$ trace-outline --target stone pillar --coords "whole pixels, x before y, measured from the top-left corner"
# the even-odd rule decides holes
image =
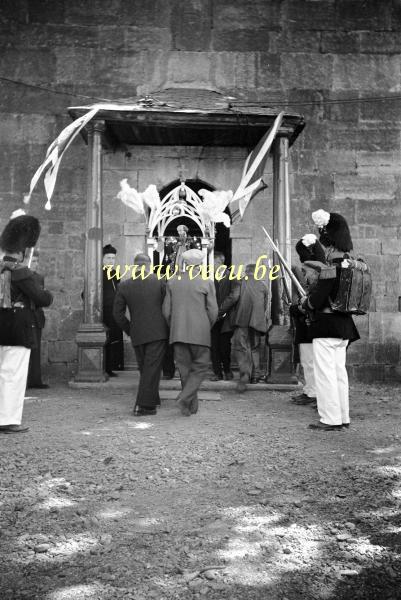
[[[272,281],[272,328],[269,333],[269,368],[268,383],[297,383],[294,372],[293,357],[292,333],[288,316],[288,311],[283,302],[283,284],[281,279]],[[274,241],[278,241],[280,251],[288,263],[291,264],[291,234],[288,167],[289,157],[289,142],[287,137],[278,137],[273,144],[273,233]],[[274,264],[280,264],[275,253],[273,257]]]
[[[78,330],[76,337],[78,348],[78,371],[74,378],[75,382],[95,382],[104,381],[108,378],[104,371],[104,346],[106,339],[106,332],[102,320],[103,303],[102,292],[102,257],[103,235],[102,182],[102,148],[101,139],[105,126],[103,121],[93,121],[87,125],[88,137],[88,168],[86,218],[85,253],[84,306],[84,319]]]

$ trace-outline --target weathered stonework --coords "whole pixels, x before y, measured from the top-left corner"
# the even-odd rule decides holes
[[[311,229],[311,211],[321,207],[343,213],[350,223],[357,253],[364,255],[372,266],[375,294],[370,315],[356,319],[363,340],[351,346],[348,360],[352,376],[383,380],[400,378],[398,366],[401,335],[400,291],[401,273],[401,206],[400,147],[401,113],[398,100],[357,103],[340,103],[350,98],[399,95],[401,76],[401,3],[388,0],[370,0],[362,4],[356,0],[188,0],[184,3],[173,0],[118,0],[83,2],[76,0],[26,0],[18,2],[3,1],[0,6],[0,71],[2,76],[47,89],[37,89],[3,81],[0,99],[0,223],[2,227],[28,190],[31,176],[44,157],[48,145],[69,121],[66,106],[138,96],[168,87],[206,88],[280,108],[284,105],[305,115],[307,126],[291,150],[292,241]],[[42,220],[41,260],[48,287],[54,292],[55,302],[47,312],[47,324],[44,334],[43,361],[54,370],[75,368],[76,354],[75,337],[82,313],[83,261],[87,155],[82,139],[75,141],[62,163],[50,213],[44,210],[44,191],[41,183],[32,197],[31,211]],[[129,260],[142,247],[144,222],[114,198],[124,177],[141,190],[151,182],[161,188],[180,176],[198,177],[217,188],[234,189],[240,177],[246,149],[224,148],[201,148],[135,147],[119,153],[107,152],[104,157],[104,241],[117,245],[121,262]],[[256,258],[265,248],[258,223],[271,224],[272,200],[271,164],[267,164],[265,179],[269,187],[252,202],[243,223],[232,230],[233,260],[247,262]]]

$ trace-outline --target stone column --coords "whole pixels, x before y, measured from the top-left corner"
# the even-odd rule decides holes
[[[78,371],[74,378],[75,382],[95,382],[104,381],[108,378],[104,371],[104,346],[106,339],[106,332],[102,320],[103,305],[102,290],[102,257],[103,235],[102,182],[102,134],[105,128],[104,121],[93,121],[87,125],[88,137],[88,169],[86,215],[85,256],[84,295],[84,319],[78,330],[76,337],[78,348]]]
[[[292,344],[292,332],[289,322],[288,311],[283,302],[283,284],[281,279],[272,281],[272,318],[273,326],[269,333],[269,369],[268,382],[273,383],[297,383],[294,372]],[[291,234],[288,167],[289,157],[289,144],[288,137],[277,137],[273,145],[273,231],[274,241],[278,241],[280,251],[288,263],[291,264]],[[275,264],[280,264],[275,254],[273,260]]]

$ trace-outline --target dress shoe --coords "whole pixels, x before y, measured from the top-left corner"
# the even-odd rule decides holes
[[[316,397],[311,397],[304,393],[294,396],[291,397],[292,401],[296,403],[307,401],[309,399],[311,399],[311,401],[316,401]]]
[[[317,423],[310,424],[308,427],[313,430],[328,431],[340,430],[342,429],[342,425],[334,425],[326,424],[321,422],[317,422]]]
[[[224,378],[225,380],[229,381],[234,379],[234,375],[232,371],[231,370],[227,372],[224,372]]]
[[[215,382],[223,380],[223,375],[221,375],[215,374],[209,378],[209,381]]]
[[[106,372],[109,377],[118,377],[118,375],[112,371],[106,371]]]
[[[196,414],[198,411],[198,404],[199,406],[198,396],[191,401],[191,403],[189,409],[191,413],[192,414]]]
[[[133,415],[136,416],[150,416],[158,414],[156,408],[148,408],[136,405],[134,408]]]
[[[33,385],[29,385],[28,384],[27,389],[49,389],[49,386],[50,385],[41,383],[41,384]]]
[[[348,429],[350,427],[350,423],[344,423],[343,422],[342,427]]]
[[[8,425],[4,426],[0,426],[0,433],[11,434],[19,433],[23,433],[29,431],[29,427],[24,426],[20,425]]]
[[[177,401],[177,403],[180,408],[181,414],[184,416],[191,416],[191,411],[186,402],[180,399],[180,400]]]
[[[299,398],[295,400],[294,398],[293,402],[294,404],[299,405],[306,405],[315,404],[318,402],[317,401],[316,397],[310,397],[305,394],[303,394],[302,397],[297,397]]]
[[[246,389],[246,380],[241,378],[238,382],[236,387],[236,391],[239,393],[243,393]]]
[[[258,377],[252,377],[250,381],[251,384],[256,384],[260,382],[260,378]]]

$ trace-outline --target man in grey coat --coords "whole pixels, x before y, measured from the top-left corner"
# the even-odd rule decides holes
[[[197,392],[208,371],[211,341],[210,331],[217,318],[218,312],[214,283],[212,279],[202,279],[200,269],[204,256],[202,251],[195,249],[184,252],[182,256],[187,269],[167,283],[166,296],[163,305],[163,313],[170,327],[170,344],[174,344],[174,356],[180,373],[182,389],[177,399],[182,415],[189,416],[198,412],[198,401]]]
[[[262,281],[255,279],[255,264],[248,264],[246,268],[246,275],[241,281],[240,293],[233,320],[234,329],[233,344],[239,366],[240,378],[237,387],[237,392],[244,392],[246,388],[246,383],[258,383],[260,378],[260,348],[261,336],[267,332],[267,318],[266,314],[268,303],[268,290],[266,284]]]
[[[157,278],[153,273],[149,273],[151,264],[150,258],[145,254],[138,254],[134,260],[139,275],[143,268],[143,276],[121,282],[118,287],[114,302],[113,311],[114,320],[125,333],[130,336],[135,352],[140,373],[140,378],[134,410],[134,416],[147,416],[156,414],[156,406],[160,404],[159,395],[159,385],[162,366],[167,344],[168,332],[167,324],[162,314],[162,306],[165,290],[164,283]],[[125,315],[127,306],[130,314],[130,321]]]

